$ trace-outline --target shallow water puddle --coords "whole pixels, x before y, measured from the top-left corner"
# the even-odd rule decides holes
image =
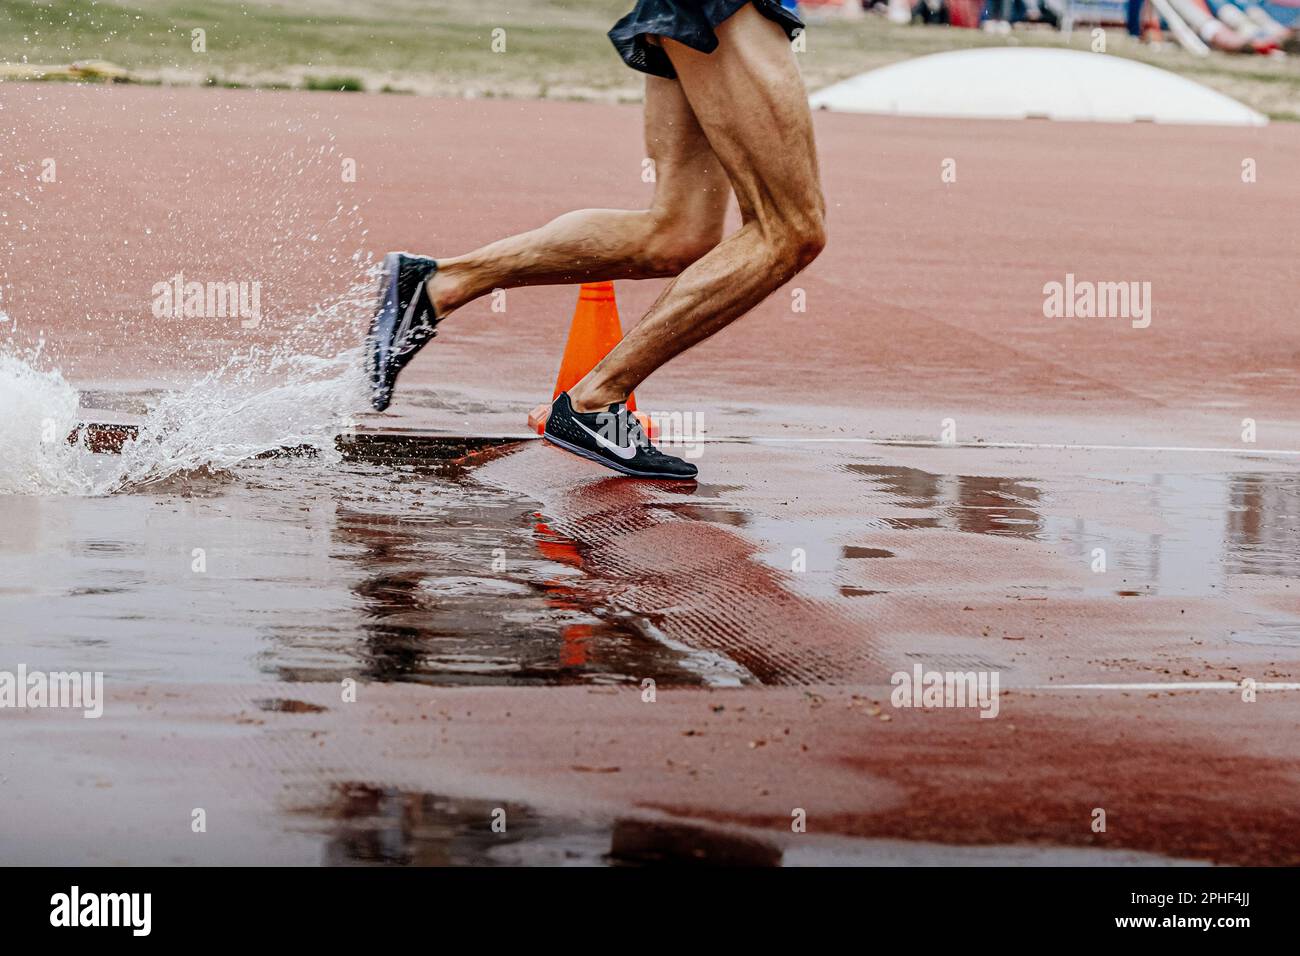
[[[327,865],[451,866],[529,865],[558,866],[639,866],[697,864],[777,867],[783,863],[783,850],[764,839],[704,827],[684,821],[545,814],[518,802],[455,797],[349,781],[330,786],[316,801],[295,811],[299,826],[324,838],[320,863]]]
[[[132,491],[100,496],[0,496],[0,616],[6,621],[0,644],[5,660],[44,670],[103,670],[109,679],[190,682],[266,680],[305,681],[414,681],[434,684],[621,683],[651,677],[664,684],[698,684],[709,680],[688,649],[661,643],[648,621],[608,610],[603,596],[566,555],[577,551],[548,530],[532,503],[474,482],[463,468],[289,455],[257,459],[149,483]]]
[[[296,812],[299,826],[324,837],[320,862],[325,865],[474,866],[495,865],[604,865],[610,848],[609,827],[578,820],[543,817],[526,805],[505,801],[458,798],[349,781],[331,786],[319,801]]]

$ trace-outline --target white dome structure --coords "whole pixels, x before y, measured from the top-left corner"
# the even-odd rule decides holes
[[[1059,49],[996,48],[955,51],[919,57],[865,73],[818,91],[809,99],[813,107],[840,111],[908,116],[995,119],[1049,118],[1054,120],[1120,122],[1147,121],[1160,123],[1264,126],[1268,118],[1226,96],[1173,73],[1117,56]]]

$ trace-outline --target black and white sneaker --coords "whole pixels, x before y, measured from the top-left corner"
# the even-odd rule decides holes
[[[699,470],[693,464],[661,452],[649,441],[639,423],[623,404],[613,404],[604,412],[580,413],[573,409],[568,393],[564,391],[554,401],[545,427],[544,438],[552,443],[621,473],[636,477],[685,480],[695,478]]]
[[[435,329],[440,320],[428,296],[426,282],[437,270],[436,260],[402,253],[389,253],[385,257],[380,278],[378,300],[367,343],[367,370],[372,390],[371,403],[378,412],[389,407],[397,375],[422,347],[436,335]]]

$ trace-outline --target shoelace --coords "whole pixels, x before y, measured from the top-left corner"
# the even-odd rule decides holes
[[[439,320],[435,320],[430,312],[426,310],[421,312],[419,324],[414,324],[402,338],[394,343],[394,354],[401,356],[421,347],[437,335],[436,328]]]
[[[417,290],[414,295],[425,299],[411,325],[399,339],[393,343],[395,354],[402,355],[422,346],[437,335],[436,329],[441,320],[434,311],[425,291]]]
[[[636,444],[643,452],[652,457],[666,457],[649,439],[642,428],[639,420],[623,406],[620,410],[623,423],[630,440]]]

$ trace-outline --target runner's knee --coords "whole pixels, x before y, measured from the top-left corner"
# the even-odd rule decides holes
[[[824,215],[819,211],[815,216],[800,225],[796,233],[794,247],[794,260],[798,269],[802,270],[814,261],[825,248],[827,237]]]
[[[645,250],[648,271],[657,276],[676,276],[716,246],[721,241],[722,223],[697,218],[677,216],[672,217],[656,216],[652,213],[654,223]]]
[[[775,266],[780,273],[787,276],[799,272],[813,262],[824,248],[827,240],[824,214],[818,203],[807,212],[782,216],[768,227],[769,245],[775,260]]]

